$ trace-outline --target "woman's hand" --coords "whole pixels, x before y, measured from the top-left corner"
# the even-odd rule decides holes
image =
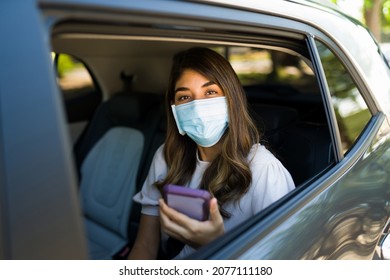
[[[191,218],[171,208],[165,203],[163,199],[159,199],[160,207],[160,221],[162,228],[162,230],[170,236],[187,244],[195,248],[197,248],[210,242],[224,233],[224,228],[223,219],[219,211],[216,198],[212,198],[210,201],[210,220],[204,221],[199,221]]]

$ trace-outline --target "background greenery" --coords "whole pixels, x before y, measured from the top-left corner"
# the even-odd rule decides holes
[[[357,19],[366,25],[371,31],[375,37],[379,42],[390,42],[390,0],[352,0],[361,4],[361,15]],[[342,2],[351,2],[351,0],[332,0],[330,1],[338,5],[343,4]],[[343,10],[348,14],[349,10]]]

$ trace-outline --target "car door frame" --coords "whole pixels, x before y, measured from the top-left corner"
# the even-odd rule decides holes
[[[383,114],[377,113],[371,120],[355,146],[347,156],[337,165],[326,171],[313,182],[296,190],[267,209],[216,241],[201,249],[189,258],[211,259],[240,258],[299,258],[310,257],[306,253],[312,249],[306,246],[304,250],[291,246],[291,240],[287,238],[281,244],[275,236],[288,230],[291,225],[298,222],[297,214],[305,211],[310,204],[328,196],[333,185],[338,184],[349,169],[358,164],[360,160],[370,155],[366,152],[372,148],[377,140],[376,136],[382,128],[385,118]],[[106,21],[120,20],[129,23],[139,21],[176,26],[178,30],[193,29],[202,32],[204,28],[211,26],[215,29],[226,30],[234,30],[235,34],[242,32],[244,39],[247,33],[268,29],[282,35],[291,32],[299,37],[304,36],[317,35],[332,41],[328,34],[323,33],[310,24],[290,19],[281,15],[263,14],[255,9],[244,8],[234,9],[222,5],[211,5],[206,3],[182,2],[171,1],[165,2],[165,7],[148,5],[142,2],[122,4],[119,18],[114,19],[119,6],[118,2],[104,4],[100,1],[95,1],[99,11],[103,7],[111,8],[111,13],[103,16]],[[321,224],[321,219],[317,219],[310,225],[310,229],[315,229],[319,235],[326,225]],[[279,251],[273,250],[276,244],[280,247]],[[329,259],[338,255],[328,255]],[[312,218],[322,217],[318,214]],[[53,3],[57,1],[42,1]],[[295,242],[295,247],[301,244]],[[80,18],[83,13],[77,14]],[[94,13],[92,8],[90,16]],[[298,237],[298,231],[294,234]],[[388,146],[389,142],[383,143]],[[135,14],[132,9],[137,10]],[[153,15],[153,20],[149,18]],[[366,83],[362,81],[362,86]]]
[[[0,21],[0,36],[8,39],[1,41],[0,50],[4,70],[0,78],[0,132],[1,140],[0,164],[1,174],[0,197],[2,206],[0,220],[1,237],[0,259],[85,259],[87,254],[84,233],[78,200],[76,179],[68,135],[65,125],[65,115],[63,106],[52,65],[48,35],[36,0],[18,1],[8,0],[1,4],[2,14]]]

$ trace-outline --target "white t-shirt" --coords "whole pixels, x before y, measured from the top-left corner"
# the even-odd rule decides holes
[[[231,217],[224,219],[224,227],[226,232],[257,213],[295,188],[294,183],[290,174],[276,157],[263,146],[260,144],[255,144],[252,148],[248,156],[252,173],[252,181],[247,193],[245,193],[237,203],[227,203],[224,207],[231,215]],[[162,144],[155,154],[149,172],[141,191],[134,196],[134,201],[142,204],[142,208],[141,213],[146,215],[159,216],[159,205],[158,201],[161,197],[161,194],[153,184],[157,181],[163,180],[167,174],[167,165],[164,158]],[[197,159],[196,168],[190,182],[185,186],[195,189],[199,187],[204,172],[210,163]],[[186,244],[176,258],[182,258],[187,256],[196,250]],[[168,237],[166,234],[162,233],[162,247],[164,250]]]

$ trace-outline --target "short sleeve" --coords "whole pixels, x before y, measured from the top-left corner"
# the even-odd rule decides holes
[[[251,204],[253,214],[257,213],[282,197],[295,188],[295,185],[289,172],[276,157],[263,146],[259,145],[251,163],[252,177],[252,186],[251,190],[252,194],[251,199],[252,199]]]
[[[140,192],[139,192],[132,198],[136,202],[142,204],[141,213],[146,215],[159,216],[159,205],[158,201],[161,197],[161,195],[154,183],[161,180],[165,178],[167,173],[167,166],[163,154],[163,145],[159,147],[154,156],[147,176]]]

